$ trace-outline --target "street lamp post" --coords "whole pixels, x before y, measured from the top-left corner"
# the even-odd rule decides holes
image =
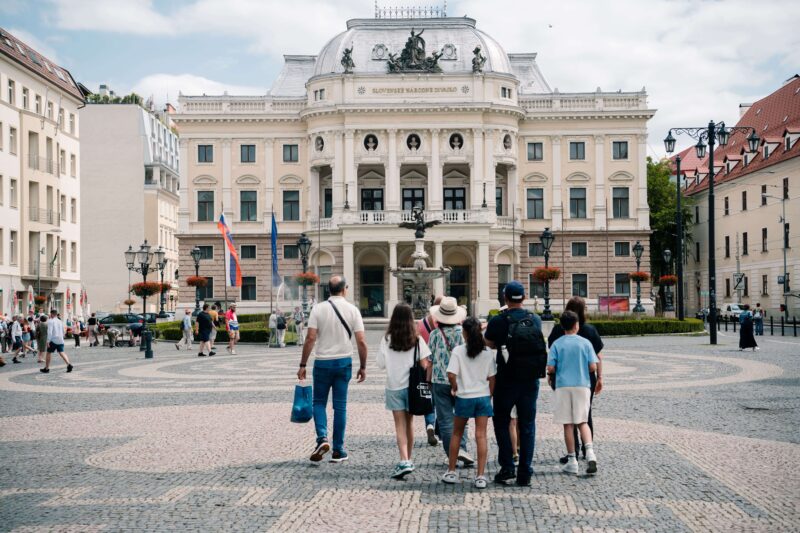
[[[671,296],[671,290],[669,285],[664,286],[665,295],[665,303],[664,312],[674,312],[675,309],[673,303]],[[665,265],[665,274],[671,274],[671,265],[670,265],[672,254],[669,249],[666,249],[662,252]]]
[[[645,310],[641,303],[641,281],[638,277],[636,280],[636,304],[633,310],[634,313],[640,313],[645,312]],[[633,247],[633,252],[635,257],[636,265],[636,271],[639,272],[641,259],[644,249],[643,245],[638,240]]]
[[[201,252],[200,247],[196,246],[191,250],[190,254],[194,263],[195,271],[195,277],[199,277],[199,269],[201,257]],[[195,312],[198,313],[200,309],[199,304],[199,288],[197,285],[195,288]]]
[[[787,260],[788,234],[786,230],[786,224],[787,224],[785,207],[786,199],[783,195],[780,197],[775,196],[764,193],[761,197],[781,200],[782,206],[782,214],[781,219],[782,225],[781,232],[783,236],[783,285],[784,307],[784,317],[787,322],[789,317],[788,306],[788,299],[790,292],[789,273],[787,267]],[[767,185],[771,187],[778,187],[775,185]]]
[[[727,145],[732,132],[738,131],[743,133],[751,132],[747,139],[750,152],[756,152],[760,140],[754,128],[737,126],[729,128],[725,126],[724,122],[717,123],[710,121],[707,127],[683,127],[670,129],[664,141],[667,153],[673,153],[675,146],[675,139],[673,132],[677,134],[685,133],[698,141],[695,146],[697,158],[701,160],[706,156],[706,140],[708,144],[708,200],[709,204],[708,215],[708,246],[709,309],[709,324],[710,344],[717,345],[717,336],[716,323],[717,319],[716,298],[715,225],[714,168],[714,152],[716,143],[723,147]]]
[[[165,269],[167,265],[166,255],[162,247],[160,245],[156,253],[156,262],[161,275],[160,302],[160,307],[159,318],[166,318],[165,306],[166,298],[165,291],[163,290]]]
[[[134,271],[142,274],[145,283],[148,275],[152,267],[160,271],[164,258],[164,250],[160,248],[154,252],[150,251],[151,247],[146,239],[138,251],[134,251],[131,246],[124,254],[127,266],[129,272]],[[143,293],[143,314],[142,345],[141,350],[145,351],[145,358],[149,359],[153,358],[152,341],[147,325],[147,311],[146,302],[147,296]],[[155,264],[152,263],[155,258]]]
[[[305,275],[308,267],[308,255],[312,242],[306,235],[305,233],[302,233],[296,244],[300,252],[302,263],[302,271]],[[304,283],[302,287],[302,309],[304,317],[308,318],[308,312],[307,308],[308,304],[307,297],[307,285]]]
[[[683,251],[682,204],[681,179],[681,158],[678,154],[675,159],[676,163],[676,259],[675,257],[676,264],[677,284],[676,293],[677,299],[678,319],[682,321],[685,317],[685,312],[683,299]]]
[[[555,236],[547,226],[540,236],[540,240],[543,247],[545,265],[545,269],[547,269],[549,265],[549,251],[555,238]],[[545,304],[542,316],[542,320],[553,320],[554,318],[550,310],[549,295],[549,284],[550,280],[546,278],[544,286],[544,298]]]

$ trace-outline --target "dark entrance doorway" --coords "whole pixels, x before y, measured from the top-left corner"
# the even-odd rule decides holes
[[[360,269],[360,310],[363,317],[384,317],[384,309],[385,305],[384,296],[384,274],[385,268],[381,266],[362,266]]]
[[[471,311],[470,306],[471,299],[470,290],[470,266],[452,266],[449,281],[449,286],[448,295],[456,298],[459,305],[463,305],[467,307],[468,311]]]

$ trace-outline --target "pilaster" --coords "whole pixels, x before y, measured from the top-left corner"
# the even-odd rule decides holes
[[[265,215],[264,220],[271,216],[274,209],[275,198],[274,197],[275,190],[274,175],[274,141],[271,139],[265,139],[263,145],[263,151],[265,188],[264,211]]]
[[[639,134],[636,136],[638,143],[638,148],[637,152],[638,162],[638,204],[637,208],[638,224],[638,229],[645,230],[649,228],[649,207],[647,199],[647,183],[646,150],[647,134]]]
[[[354,274],[355,269],[354,260],[354,246],[352,242],[346,242],[348,241],[342,243],[343,249],[343,257],[342,261],[343,267],[343,274],[345,277],[347,284],[352,288],[347,291],[347,300],[352,303],[354,302],[355,281]]]
[[[181,138],[179,141],[179,151],[181,164],[179,170],[179,178],[180,190],[182,193],[179,197],[178,222],[178,230],[179,234],[185,235],[189,233],[190,211],[190,205],[191,199],[195,193],[194,187],[189,188],[189,174],[188,139]]]
[[[341,213],[345,202],[345,170],[343,150],[343,137],[342,132],[334,132],[334,161],[332,165],[332,182],[334,209],[334,213]]]
[[[442,198],[443,192],[443,178],[442,167],[440,161],[440,129],[431,129],[431,162],[428,171],[428,205],[427,209],[435,211],[442,210],[443,206]]]
[[[394,309],[398,302],[398,279],[393,276],[394,275],[389,274],[388,281],[389,286],[388,316],[392,315]],[[391,240],[388,242],[389,250],[389,269],[397,269],[397,241]]]
[[[433,267],[438,268],[442,267],[443,255],[443,241],[438,240],[434,242]],[[440,277],[433,280],[433,292],[434,296],[444,295],[444,278]]]
[[[345,188],[345,192],[348,196],[347,200],[351,209],[358,209],[358,203],[357,171],[355,163],[354,142],[354,133],[351,129],[344,132],[344,180],[347,185]]]
[[[388,137],[388,167],[385,171],[386,195],[386,209],[389,211],[400,211],[400,171],[397,160],[397,129],[387,129]]]
[[[595,230],[600,230],[606,228],[607,204],[605,185],[605,173],[604,169],[605,155],[605,136],[601,135],[594,135],[595,149],[595,174],[594,178],[595,184],[593,214]]]
[[[551,148],[553,163],[553,176],[552,199],[551,212],[552,228],[554,231],[563,229],[562,181],[561,156],[561,136],[553,136],[551,139]]]
[[[470,182],[471,186],[470,193],[470,209],[480,209],[482,198],[482,185],[484,177],[485,168],[483,163],[484,159],[484,148],[483,129],[472,129],[473,137],[473,163],[470,169]]]
[[[233,220],[233,195],[231,175],[231,138],[224,138],[222,141],[222,180],[223,184],[222,197],[222,211],[228,220]]]

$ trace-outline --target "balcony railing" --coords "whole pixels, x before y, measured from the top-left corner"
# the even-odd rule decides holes
[[[28,154],[28,168],[41,171],[52,174],[56,174],[57,166],[55,160],[48,158],[38,156],[38,154]]]
[[[39,222],[54,225],[59,225],[59,221],[58,212],[52,209],[44,209],[36,207],[29,207],[28,211],[29,213],[29,221],[34,222]]]
[[[29,276],[44,278],[58,278],[60,273],[58,262],[51,264],[49,260],[43,259],[40,261],[33,260],[29,262],[29,267],[28,272]]]

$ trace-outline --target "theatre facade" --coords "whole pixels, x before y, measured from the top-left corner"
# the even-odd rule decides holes
[[[387,317],[395,305],[406,298],[409,290],[389,275],[389,268],[412,264],[413,232],[397,225],[411,220],[411,208],[422,204],[427,219],[441,222],[426,232],[427,250],[434,266],[451,267],[450,279],[438,281],[433,290],[455,296],[476,315],[500,307],[499,292],[506,281],[519,278],[529,289],[528,304],[542,306],[542,286],[531,277],[534,268],[545,264],[539,236],[547,226],[556,235],[548,263],[561,269],[561,278],[551,284],[551,305],[558,310],[573,293],[586,297],[591,307],[607,295],[635,297],[626,275],[636,269],[632,249],[637,240],[647,243],[650,230],[646,183],[646,124],[655,111],[648,108],[645,91],[566,93],[551,88],[537,65],[535,53],[508,54],[470,18],[350,19],[346,31],[332,38],[317,55],[288,55],[269,93],[263,96],[181,96],[175,121],[180,130],[181,170],[179,224],[180,280],[195,273],[190,249],[201,247],[200,275],[210,279],[200,298],[213,301],[225,298],[222,239],[215,226],[221,212],[228,220],[242,261],[243,287],[227,289],[227,300],[236,300],[243,310],[287,309],[299,302],[300,292],[292,279],[302,268],[296,241],[303,232],[313,241],[308,266],[325,280],[336,272],[347,276],[350,297],[366,317]],[[270,232],[273,212],[277,223],[277,251],[282,287],[272,288]],[[195,291],[180,281],[179,304],[194,306]],[[642,284],[643,300],[650,303],[650,285]],[[319,300],[325,298],[324,286],[310,291]],[[649,271],[648,245],[640,269]]]

